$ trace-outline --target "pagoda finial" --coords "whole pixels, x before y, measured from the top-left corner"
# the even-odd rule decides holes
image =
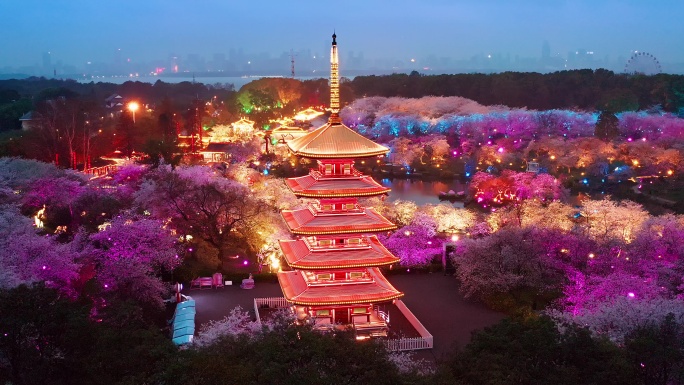
[[[341,120],[339,116],[340,107],[339,96],[339,78],[338,65],[339,67],[337,49],[336,36],[335,31],[332,36],[331,59],[330,89],[330,106],[332,113],[329,119],[329,124],[340,124]]]

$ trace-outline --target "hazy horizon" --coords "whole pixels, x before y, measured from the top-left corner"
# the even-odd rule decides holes
[[[514,60],[524,67],[523,58],[542,58],[542,48],[546,41],[551,57],[562,58],[579,49],[590,51],[597,62],[618,65],[635,51],[645,51],[655,56],[661,63],[684,64],[684,52],[678,48],[684,35],[684,25],[677,20],[684,7],[681,1],[596,0],[502,1],[399,0],[392,2],[350,0],[333,5],[299,0],[255,3],[208,0],[181,3],[157,0],[134,1],[128,0],[106,4],[90,0],[5,0],[0,3],[4,36],[0,43],[0,68],[45,67],[45,63],[76,66],[79,70],[88,63],[110,63],[118,61],[129,63],[167,63],[171,55],[177,55],[181,61],[199,60],[218,58],[241,60],[255,66],[267,56],[283,59],[293,49],[300,57],[304,52],[326,63],[331,32],[337,31],[342,65],[353,52],[365,66],[412,66],[418,69],[449,60],[461,61],[481,57],[510,62]]]

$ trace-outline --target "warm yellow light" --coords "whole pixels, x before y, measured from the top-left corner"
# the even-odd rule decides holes
[[[673,170],[668,170],[667,173],[667,175],[673,175]]]
[[[555,160],[556,158],[556,156],[555,155],[551,155],[550,158],[551,160]]]
[[[459,239],[458,235],[452,235],[451,237],[451,241],[454,242],[458,241]]]
[[[128,110],[134,113],[139,110],[140,106],[139,103],[135,102],[129,102],[127,106]]]
[[[639,161],[635,159],[631,161],[633,162],[631,163],[635,166],[638,166],[639,165]]]
[[[590,258],[594,258],[595,257],[594,253],[591,253],[587,256]]]

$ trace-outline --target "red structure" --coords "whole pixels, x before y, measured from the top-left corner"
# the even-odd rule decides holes
[[[297,210],[283,210],[282,215],[291,233],[302,236],[295,240],[281,240],[280,244],[287,264],[292,270],[277,273],[286,300],[291,304],[300,322],[311,322],[318,328],[330,328],[336,325],[350,325],[356,330],[357,338],[387,335],[388,326],[380,306],[404,295],[387,281],[378,267],[395,264],[400,261],[386,249],[372,233],[393,230],[397,227],[372,208],[363,207],[356,198],[384,194],[390,191],[354,168],[354,160],[385,155],[390,150],[362,136],[342,124],[339,115],[339,79],[337,71],[337,54],[336,35],[333,34],[331,62],[331,104],[332,114],[327,124],[306,135],[288,142],[288,147],[293,154],[317,160],[318,167],[305,176],[287,179],[286,184],[296,196],[318,199],[305,208]]]

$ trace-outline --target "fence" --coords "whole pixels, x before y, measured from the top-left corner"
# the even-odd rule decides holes
[[[284,297],[270,297],[266,298],[254,298],[254,309],[256,316],[256,320],[260,325],[261,321],[259,311],[260,308],[272,308],[276,309],[287,308],[288,304]]]
[[[422,324],[401,300],[395,300],[395,305],[404,316],[411,324],[421,337],[393,339],[389,339],[384,342],[388,350],[395,351],[430,349],[433,347],[433,337]]]

